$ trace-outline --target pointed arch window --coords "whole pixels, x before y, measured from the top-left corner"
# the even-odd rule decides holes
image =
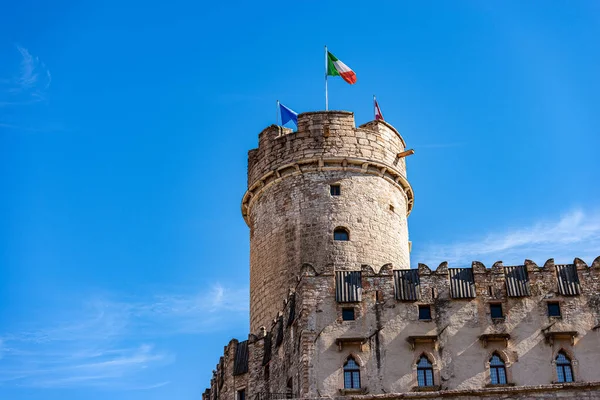
[[[352,357],[350,357],[344,366],[344,389],[358,389],[361,387],[360,380],[360,367]]]
[[[556,365],[558,382],[561,383],[573,382],[574,381],[571,361],[567,355],[562,351],[557,354],[556,360]]]
[[[434,386],[433,373],[433,368],[432,364],[428,358],[424,355],[422,355],[419,360],[417,364],[417,382],[419,387]]]
[[[500,384],[507,384],[506,369],[505,363],[500,356],[496,353],[494,353],[489,361],[490,365],[490,372],[491,384],[497,385]]]
[[[340,227],[339,227],[334,230],[334,240],[339,241],[349,241],[349,232],[346,228]]]

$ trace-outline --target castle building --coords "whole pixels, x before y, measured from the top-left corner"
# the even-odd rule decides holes
[[[442,263],[434,270],[423,264],[411,270],[407,219],[415,201],[406,170],[406,145],[400,134],[388,123],[378,120],[356,127],[352,112],[330,111],[299,114],[297,132],[273,125],[260,132],[258,148],[248,152],[248,189],[242,200],[242,214],[250,229],[250,333],[245,341],[232,340],[225,348],[202,400],[269,400],[293,398],[420,399],[600,399],[600,256],[589,266],[577,257],[572,264],[557,265],[551,258],[541,267],[526,259],[523,265],[505,266],[499,261],[489,268],[476,261],[469,268]]]

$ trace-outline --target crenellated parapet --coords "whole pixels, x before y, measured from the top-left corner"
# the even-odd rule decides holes
[[[248,164],[248,189],[242,201],[242,214],[246,220],[253,200],[260,195],[267,186],[288,176],[310,172],[342,170],[361,172],[383,177],[397,185],[405,194],[408,205],[407,216],[412,209],[414,200],[412,189],[406,177],[406,160],[397,156],[407,148],[404,140],[395,128],[383,121],[371,121],[356,128],[353,113],[342,111],[301,113],[298,118],[298,130],[294,131],[275,125],[271,125],[259,134],[259,148],[249,151]]]
[[[333,270],[308,264],[299,267],[295,285],[280,301],[280,311],[271,317],[269,325],[254,332],[243,343],[233,339],[224,349],[224,355],[214,371],[210,389],[205,392],[204,400],[232,399],[232,387],[262,396],[304,397],[327,389],[316,377],[334,373],[350,355],[363,365],[363,378],[374,392],[409,392],[416,383],[409,381],[399,385],[383,371],[390,368],[410,371],[410,365],[401,365],[421,353],[435,360],[438,379],[447,379],[438,389],[445,390],[463,386],[469,370],[462,364],[470,360],[484,360],[492,354],[500,354],[509,367],[511,381],[528,384],[527,376],[514,376],[524,369],[528,369],[541,357],[552,357],[560,350],[585,363],[587,353],[596,355],[595,338],[600,327],[600,256],[589,265],[577,257],[571,264],[555,264],[552,258],[540,266],[529,260],[515,266],[505,266],[499,260],[489,268],[476,260],[467,268],[454,268],[443,261],[435,270],[422,263],[415,269],[398,269],[390,263],[375,268],[368,265]],[[560,316],[548,316],[548,302],[559,304]],[[421,319],[421,307],[430,307],[430,320]],[[500,305],[502,316],[491,314],[491,305]],[[345,320],[345,312],[352,308],[352,321]],[[474,391],[479,386],[472,381],[466,387]],[[586,376],[587,372],[578,367],[578,376]],[[539,367],[548,375],[552,369]],[[340,291],[340,285],[352,285]],[[339,394],[336,388],[330,395]]]
[[[248,178],[248,187],[252,186],[261,176],[280,167],[304,159],[308,159],[335,156],[339,157],[362,158],[379,162],[394,168],[405,175],[406,171],[404,160],[396,156],[407,148],[404,140],[395,128],[383,121],[371,121],[356,128],[353,112],[343,111],[319,111],[299,114],[298,119],[298,127],[295,131],[275,125],[269,126],[259,134],[259,148],[249,151]]]

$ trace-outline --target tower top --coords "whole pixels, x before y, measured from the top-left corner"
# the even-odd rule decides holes
[[[242,199],[242,213],[247,223],[248,210],[252,202],[269,185],[289,175],[300,174],[311,171],[346,170],[378,175],[400,186],[406,196],[407,208],[407,215],[411,212],[414,202],[413,191],[406,177],[406,169],[405,158],[397,156],[406,149],[405,141],[396,129],[386,121],[374,120],[356,127],[354,113],[347,111],[317,111],[298,114],[298,126],[297,131],[275,125],[265,128],[259,135],[259,147],[248,152],[248,190]]]

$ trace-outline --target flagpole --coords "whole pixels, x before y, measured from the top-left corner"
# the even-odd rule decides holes
[[[325,44],[325,95],[326,111],[328,111],[328,83],[327,85],[328,79],[328,60],[327,51],[327,47]]]
[[[276,103],[276,125],[280,126],[279,125],[279,100],[277,100]]]
[[[373,96],[373,106],[374,118],[376,119],[377,114],[376,107],[376,98],[374,94]]]

